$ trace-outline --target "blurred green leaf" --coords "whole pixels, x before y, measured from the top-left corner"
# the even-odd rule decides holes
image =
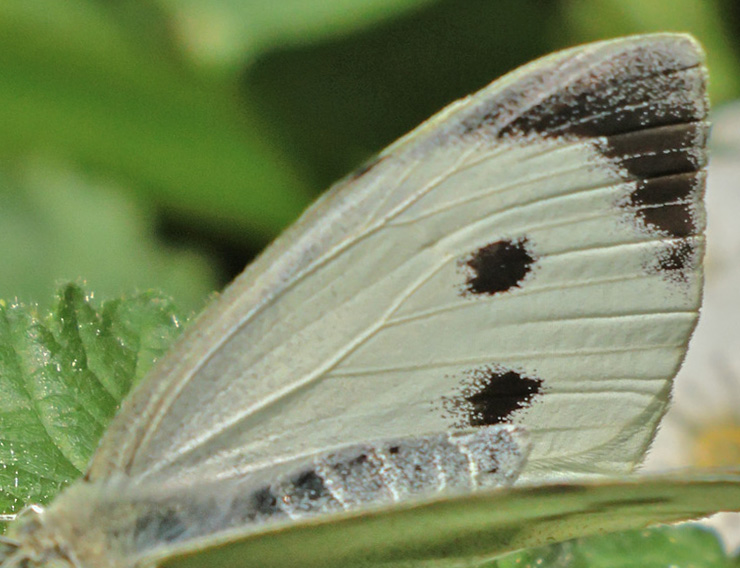
[[[183,43],[196,60],[213,67],[234,71],[251,61],[257,55],[272,48],[293,43],[305,43],[333,35],[344,35],[432,2],[433,0],[282,0],[276,2],[266,2],[262,0],[213,0],[206,2],[199,0],[159,0],[174,12],[176,25]]]
[[[564,11],[578,41],[583,42],[617,36],[639,33],[662,31],[675,31],[692,33],[701,41],[706,51],[711,80],[709,86],[712,102],[717,103],[737,97],[740,90],[740,61],[735,47],[736,41],[727,23],[727,15],[723,13],[722,4],[713,0],[563,0]]]
[[[0,169],[0,192],[3,196],[3,206],[0,210],[0,265],[0,298],[9,299],[17,298],[27,302],[51,297],[60,281],[86,280],[89,285],[104,296],[111,297],[137,290],[158,289],[176,297],[183,308],[193,311],[200,309],[206,296],[217,287],[216,274],[205,258],[189,250],[165,246],[153,239],[154,225],[153,212],[142,203],[137,203],[110,183],[96,182],[61,168],[37,162],[27,162],[22,166]]]
[[[92,8],[98,11],[123,32],[131,41],[135,42],[139,49],[143,49],[151,53],[157,53],[160,58],[167,59],[176,65],[186,65],[186,54],[182,52],[176,36],[173,19],[169,11],[157,0],[86,0]]]
[[[112,13],[90,0],[4,0],[0,5],[0,128],[0,155],[13,156],[27,152],[41,152],[115,174],[165,208],[193,218],[200,216],[220,231],[250,232],[264,238],[294,218],[308,201],[304,183],[291,162],[268,140],[269,132],[244,101],[239,101],[230,85],[204,81],[169,57],[169,51],[148,52],[146,42],[137,42],[137,33],[123,34],[127,27],[113,24]]]
[[[312,169],[318,186],[325,187],[452,102],[481,88],[512,69],[552,50],[552,36],[562,33],[562,20],[556,3],[539,0],[446,0],[432,3],[425,7],[351,34],[339,35],[309,44],[283,46],[273,52],[263,54],[244,73],[243,88],[246,95],[259,106],[261,114],[286,141],[285,146]]]
[[[132,385],[141,378],[181,331],[180,315],[167,298],[151,293],[105,302],[98,309],[79,286],[69,285],[60,290],[54,313],[42,316],[35,307],[0,302],[0,457],[0,512],[16,512],[26,503],[46,503],[62,488],[81,474],[108,423]]]
[[[670,526],[584,538],[512,554],[491,563],[484,568],[534,568],[538,567],[559,568],[663,568],[669,566],[693,566],[705,568],[716,568],[737,566],[737,560],[727,556],[717,535],[708,529],[695,525],[686,524],[678,526]]]

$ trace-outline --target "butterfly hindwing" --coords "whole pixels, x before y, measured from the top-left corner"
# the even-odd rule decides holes
[[[346,566],[361,566],[369,568],[408,567],[442,568],[489,567],[493,565],[492,558],[519,549],[550,544],[584,536],[641,527],[660,522],[676,522],[718,510],[740,508],[740,493],[737,489],[738,475],[714,476],[685,476],[582,484],[562,484],[540,487],[510,488],[503,491],[485,491],[470,495],[339,517],[335,516],[264,530],[255,534],[231,534],[219,540],[196,542],[179,550],[157,555],[147,564],[161,568],[199,568],[215,566],[222,568],[342,568]],[[612,543],[603,565],[629,564],[630,552],[620,548],[618,540]],[[649,559],[657,565],[670,564],[672,559],[651,548]],[[672,543],[680,550],[682,540]],[[597,566],[600,557],[590,558]]]

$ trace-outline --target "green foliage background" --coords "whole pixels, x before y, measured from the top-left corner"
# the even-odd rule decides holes
[[[555,49],[595,39],[656,30],[691,31],[708,49],[713,103],[734,99],[740,89],[739,47],[740,8],[726,0],[282,0],[3,0],[0,4],[0,232],[0,297],[50,304],[57,283],[81,279],[104,297],[154,288],[172,295],[187,311],[197,311],[209,293],[221,287],[324,188],[446,104],[477,89],[516,66]]]

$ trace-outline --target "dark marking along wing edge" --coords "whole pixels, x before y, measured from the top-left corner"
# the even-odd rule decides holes
[[[447,430],[497,414],[476,398],[477,417],[466,414],[465,388],[478,370],[491,368],[529,378],[538,392],[516,388],[508,396],[525,393],[505,421],[533,432],[533,449],[525,479],[627,471],[640,459],[669,397],[670,379],[679,367],[700,304],[704,217],[703,207],[707,103],[702,51],[690,37],[660,34],[593,44],[555,54],[512,73],[478,93],[451,106],[382,153],[373,164],[333,188],[255,262],[202,315],[127,402],[105,436],[87,475],[94,480],[120,470],[136,478],[202,480],[241,476],[264,466],[337,446]],[[519,257],[501,256],[519,246]],[[508,273],[500,278],[490,277],[497,269]]]
[[[479,565],[473,559],[481,561],[513,551],[596,534],[638,528],[661,522],[674,522],[699,517],[720,510],[740,510],[740,493],[737,475],[683,478],[647,478],[596,484],[512,488],[502,491],[483,492],[468,496],[401,505],[397,508],[333,516],[255,532],[232,533],[215,542],[201,543],[146,559],[139,565],[166,568],[201,568],[206,565],[224,568],[313,568],[329,568],[351,566],[377,567],[430,565],[439,568]]]

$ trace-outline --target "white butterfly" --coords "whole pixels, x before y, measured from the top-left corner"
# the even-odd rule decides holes
[[[41,514],[28,516],[13,533],[17,547],[6,556],[8,565],[56,563],[85,567],[146,565],[150,557],[166,558],[197,541],[327,514],[437,494],[464,493],[490,485],[549,482],[628,472],[641,460],[669,399],[671,378],[678,369],[696,321],[701,297],[707,124],[706,73],[700,48],[688,36],[661,34],[597,43],[557,53],[517,70],[474,95],[451,105],[332,189],[262,255],[201,316],[125,404],[107,432],[84,478]]]

